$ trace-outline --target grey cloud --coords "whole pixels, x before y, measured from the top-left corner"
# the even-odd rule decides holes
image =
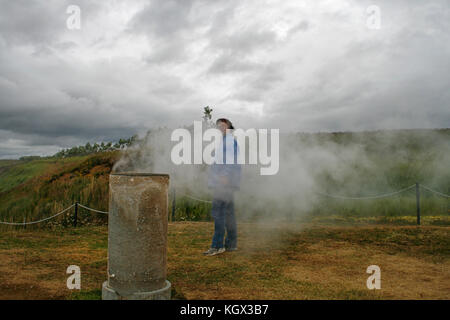
[[[259,101],[265,101],[264,96],[284,80],[282,69],[282,65],[278,63],[271,63],[262,65],[255,71],[246,75],[240,80],[240,84],[238,89],[236,89],[234,94],[230,95],[230,98],[235,99],[252,102]]]
[[[10,45],[20,45],[27,44],[44,46],[49,45],[58,44],[60,34],[67,32],[66,21],[69,16],[66,12],[68,6],[75,4],[80,7],[82,20],[94,18],[101,8],[100,4],[87,0],[80,0],[75,3],[69,0],[64,0],[55,2],[43,1],[14,0],[16,1],[2,1],[1,5],[0,24],[0,34]]]
[[[258,49],[263,49],[275,43],[276,39],[275,33],[271,31],[263,31],[255,29],[248,30],[239,30],[236,34],[228,35],[214,35],[214,37],[211,37],[210,47],[217,50],[218,49],[227,52],[231,51],[235,54],[242,54],[247,55],[252,53]]]
[[[300,31],[305,32],[303,31],[307,31],[310,27],[310,25],[307,20],[303,20],[297,24],[293,27],[288,30],[289,34],[292,35]]]
[[[254,31],[246,31],[233,36],[216,35],[211,41],[209,46],[209,50],[222,52],[220,54],[209,67],[208,72],[215,74],[221,73],[238,72],[244,72],[254,70],[264,66],[262,63],[254,62],[249,58],[254,51],[258,50],[262,50],[269,47],[275,43],[276,37],[273,32],[261,32],[256,30]]]
[[[62,3],[56,6],[50,6],[44,2],[20,0],[16,1],[2,1],[2,13],[0,16],[0,35],[12,44],[18,44],[29,43],[33,44],[44,43],[49,43],[55,41],[56,36],[55,31],[65,26],[65,21],[66,17],[64,15],[65,9]],[[58,10],[61,14],[57,14]]]
[[[76,1],[82,10],[82,22],[87,27],[74,37],[65,27],[67,15],[65,11],[71,1],[18,1],[3,2],[0,14],[0,141],[0,157],[52,151],[56,148],[103,139],[110,140],[129,136],[155,126],[181,126],[201,117],[201,108],[209,104],[214,108],[214,114],[233,117],[234,123],[246,128],[254,126],[305,131],[358,130],[386,128],[445,127],[450,126],[449,97],[450,16],[447,2],[378,1],[382,15],[382,29],[368,32],[364,24],[365,9],[372,1],[350,1],[347,6],[330,11],[319,0],[316,5],[320,10],[311,10],[307,18],[299,13],[286,31],[285,37],[281,37],[271,28],[270,13],[259,15],[265,8],[259,1],[238,1],[216,2],[201,0],[153,0],[144,5],[142,1]],[[126,5],[140,8],[123,29],[110,30],[106,14],[117,6],[117,16]],[[263,114],[257,117],[246,109],[245,105],[263,105]],[[118,45],[131,39],[139,44],[131,50]],[[109,63],[104,56],[109,49],[112,57]],[[352,25],[359,19],[363,22],[360,27]]]
[[[260,63],[256,63],[244,58],[239,58],[232,54],[223,54],[217,58],[209,67],[209,72],[213,74],[228,73],[241,73],[254,70],[258,68],[264,66]]]
[[[168,37],[175,35],[176,33],[186,31],[193,26],[194,22],[189,20],[189,15],[195,0],[168,0],[166,1],[152,1],[141,11],[135,15],[129,25],[130,31],[147,33],[161,38]]]

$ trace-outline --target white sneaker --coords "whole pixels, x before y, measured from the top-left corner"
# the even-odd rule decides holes
[[[224,251],[225,253],[225,248],[211,248],[202,254],[205,254],[203,255],[211,256],[223,253]]]

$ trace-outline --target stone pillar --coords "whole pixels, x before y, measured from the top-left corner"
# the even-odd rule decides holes
[[[165,174],[127,173],[115,173],[110,175],[109,188],[108,252],[108,280],[103,283],[102,294],[102,300],[119,300],[123,299],[144,300],[155,300],[170,299],[171,284],[166,279],[168,207],[168,194],[169,176]]]

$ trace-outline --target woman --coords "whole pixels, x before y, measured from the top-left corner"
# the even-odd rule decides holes
[[[211,214],[214,219],[215,228],[211,246],[212,247],[203,254],[210,256],[219,254],[228,251],[233,251],[237,250],[237,227],[234,209],[234,192],[239,189],[241,174],[241,166],[237,162],[239,149],[236,139],[233,137],[231,132],[234,128],[231,122],[228,119],[222,118],[216,121],[216,125],[223,135],[219,150],[215,150],[215,163],[211,166],[208,179],[208,186],[212,189],[213,197]],[[226,233],[225,244],[224,243],[225,229]]]

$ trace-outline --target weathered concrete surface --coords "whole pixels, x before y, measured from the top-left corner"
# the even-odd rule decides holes
[[[171,296],[171,283],[166,280],[165,287],[161,289],[148,292],[137,292],[126,296],[122,296],[118,294],[115,290],[109,287],[107,281],[104,282],[102,288],[102,300],[170,300]]]
[[[110,175],[108,238],[108,279],[103,288],[102,299],[170,299],[170,283],[166,280],[167,258],[168,189],[169,181],[169,175],[159,174],[118,173]]]

